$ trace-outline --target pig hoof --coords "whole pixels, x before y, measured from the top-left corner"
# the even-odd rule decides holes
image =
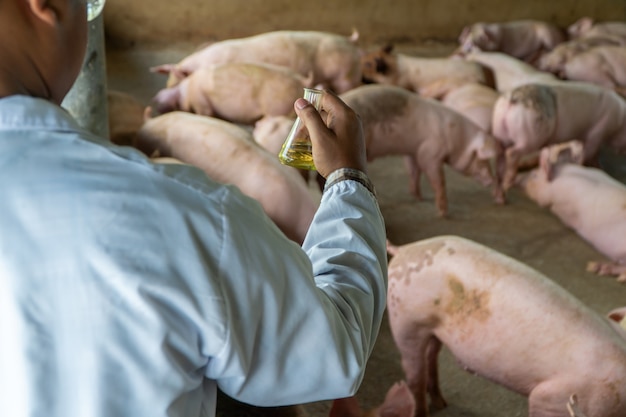
[[[599,263],[594,261],[591,261],[587,263],[586,271],[596,273],[598,273],[600,269],[600,265]]]

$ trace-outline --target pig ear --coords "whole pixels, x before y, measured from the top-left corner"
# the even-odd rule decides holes
[[[400,381],[392,386],[389,390],[383,403],[378,409],[380,417],[413,417],[415,412],[416,405],[415,400],[407,385],[404,381]]]
[[[383,53],[388,54],[390,54],[393,50],[394,47],[393,44],[387,44],[381,49]]]
[[[332,405],[329,413],[329,417],[359,417],[362,415],[362,411],[355,396],[345,397],[347,398],[335,399],[332,403]]]

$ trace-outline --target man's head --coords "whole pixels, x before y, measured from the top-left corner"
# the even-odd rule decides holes
[[[0,0],[0,97],[19,94],[47,99],[59,104],[72,86],[80,71],[85,53],[87,40],[87,27],[86,0]]]

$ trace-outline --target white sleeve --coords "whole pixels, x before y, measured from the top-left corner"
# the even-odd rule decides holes
[[[225,302],[227,334],[224,347],[219,355],[210,359],[206,372],[207,377],[216,380],[219,386],[227,395],[244,402],[260,406],[275,406],[324,400],[352,395],[361,383],[367,361],[375,343],[385,307],[387,278],[387,264],[384,222],[375,198],[363,185],[355,181],[341,181],[326,190],[302,248],[283,237],[281,232],[261,216],[235,214],[231,219],[227,236],[235,236],[235,241],[225,243],[221,282]]]

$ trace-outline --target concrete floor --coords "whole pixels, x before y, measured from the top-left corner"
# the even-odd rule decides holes
[[[626,305],[626,285],[619,284],[613,278],[599,277],[585,271],[586,261],[605,258],[565,226],[547,210],[540,208],[517,189],[510,191],[508,205],[498,206],[492,202],[490,191],[451,170],[446,171],[447,190],[450,217],[442,220],[436,216],[430,186],[424,182],[423,191],[426,200],[417,202],[408,191],[408,181],[402,161],[397,157],[387,157],[372,162],[369,168],[371,178],[377,187],[380,205],[386,221],[388,238],[398,245],[441,234],[455,234],[475,240],[524,262],[550,277],[602,315],[616,307]],[[526,398],[511,392],[480,377],[467,373],[458,366],[445,347],[439,358],[441,389],[450,406],[432,415],[439,417],[474,417],[527,416]],[[108,88],[130,93],[147,105],[149,99],[165,84],[165,77],[150,73],[147,69],[153,65],[177,61],[193,50],[195,45],[182,45],[156,50],[107,50]],[[365,379],[357,397],[365,409],[381,403],[388,388],[403,377],[398,356],[385,321],[368,366]],[[227,416],[292,415],[327,416],[330,405],[329,400],[296,408],[254,409],[222,397],[218,414]],[[611,174],[626,183],[626,159],[605,151],[602,155],[603,166]],[[396,49],[426,56],[442,55],[450,50],[450,45],[405,45]],[[511,326],[515,325],[516,318],[511,318]],[[572,343],[576,343],[576,335],[572,335]]]

